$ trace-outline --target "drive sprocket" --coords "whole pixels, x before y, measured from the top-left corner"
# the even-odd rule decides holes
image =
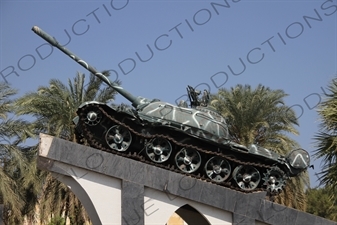
[[[268,169],[267,169],[266,173],[262,174],[264,175],[262,179],[263,179],[264,183],[263,184],[268,192],[273,195],[276,194],[280,193],[284,187],[288,178],[285,174],[279,167],[275,166]]]

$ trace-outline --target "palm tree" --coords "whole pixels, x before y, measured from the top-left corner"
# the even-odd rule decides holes
[[[69,78],[68,85],[63,84],[60,80],[54,79],[50,80],[49,86],[43,86],[38,88],[37,92],[28,93],[20,98],[16,101],[18,115],[30,115],[34,117],[33,125],[35,134],[45,133],[68,140],[75,142],[79,142],[78,138],[76,134],[72,120],[76,115],[76,111],[82,102],[93,100],[106,103],[110,103],[115,97],[116,93],[112,88],[106,87],[102,87],[102,81],[91,74],[87,85],[85,85],[85,74],[78,73],[72,82]],[[44,195],[40,201],[41,219],[46,221],[52,214],[59,218],[63,213],[70,218],[72,224],[81,224],[89,218],[83,213],[83,208],[80,203],[69,189],[63,184],[52,178],[50,174],[46,172],[41,172],[40,176],[44,179],[42,190]],[[69,212],[77,211],[76,215],[70,215]],[[102,72],[107,76],[109,76],[109,72]],[[71,216],[78,216],[74,218]]]
[[[323,188],[315,188],[306,190],[307,200],[308,198],[308,203],[307,212],[327,219],[333,220],[337,222],[337,201],[331,198],[331,192],[330,188],[326,187],[321,187]]]
[[[31,166],[30,162],[25,153],[29,153],[32,151],[22,151],[22,146],[19,145],[26,139],[33,136],[30,132],[29,123],[23,120],[19,119],[8,118],[11,113],[12,115],[14,110],[11,97],[16,94],[16,90],[4,83],[0,83],[0,204],[4,204],[5,209],[4,218],[6,223],[18,223],[22,221],[23,215],[28,212],[24,209],[27,205],[25,188],[29,186],[33,188],[34,186],[34,180],[32,176],[34,173],[34,167]]]
[[[331,188],[331,195],[337,191],[337,150],[337,106],[337,80],[335,77],[327,87],[329,93],[325,93],[326,97],[320,104],[318,109],[318,113],[321,119],[320,130],[315,137],[317,148],[315,153],[315,157],[322,159],[323,166],[322,171],[320,175],[321,184],[325,185]],[[335,193],[333,197],[337,198],[336,194]]]
[[[20,115],[31,115],[35,117],[35,121],[33,122],[36,133],[44,132],[54,136],[73,141],[76,141],[74,127],[72,120],[76,115],[76,111],[82,102],[94,100],[107,103],[114,100],[116,93],[113,89],[107,87],[101,88],[103,82],[92,74],[88,83],[85,87],[85,74],[78,73],[72,82],[69,78],[68,86],[64,84],[59,80],[55,79],[50,80],[49,87],[39,87],[37,92],[28,93],[16,101],[18,107],[17,114]],[[108,75],[107,71],[104,75]]]
[[[211,105],[217,109],[225,118],[228,125],[230,134],[234,142],[244,145],[257,144],[268,149],[272,149],[280,154],[285,155],[291,150],[298,146],[298,143],[287,135],[292,134],[297,135],[298,133],[294,126],[299,124],[294,111],[285,105],[284,98],[288,95],[282,90],[273,90],[260,84],[253,90],[250,85],[238,85],[229,89],[220,89],[217,94],[213,95]],[[309,182],[307,175],[303,174],[302,176],[290,179],[287,183],[286,187],[282,194],[277,197],[276,201],[288,206],[303,210],[305,209],[305,200],[304,185]]]

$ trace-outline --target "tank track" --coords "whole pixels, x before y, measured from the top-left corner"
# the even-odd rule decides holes
[[[101,105],[95,104],[89,104],[82,107],[82,109],[78,112],[79,116],[79,125],[80,125],[83,137],[91,147],[107,152],[142,162],[151,165],[188,176],[201,180],[226,187],[234,190],[246,193],[252,193],[266,191],[268,195],[271,199],[281,191],[287,178],[279,167],[257,162],[251,162],[243,161],[222,153],[209,150],[199,146],[188,143],[183,143],[171,136],[171,135],[159,133],[151,134],[145,134],[134,129],[130,125],[118,120],[109,114]],[[231,171],[230,177],[224,182],[216,182],[209,178],[204,174],[185,173],[177,168],[175,164],[171,164],[165,163],[161,164],[150,161],[142,152],[145,150],[146,141],[142,144],[144,145],[139,152],[133,151],[123,152],[114,150],[105,146],[94,136],[90,130],[90,126],[87,125],[85,121],[87,116],[85,113],[85,109],[89,107],[91,109],[95,108],[103,114],[112,123],[123,127],[131,132],[133,136],[140,138],[138,139],[150,140],[156,138],[163,138],[168,140],[172,143],[181,148],[193,149],[208,156],[217,156],[225,158],[232,164],[234,163],[238,165],[251,166],[258,169],[261,177],[260,183],[262,184],[262,187],[257,187],[252,190],[246,190],[239,187],[238,186],[233,179],[232,174],[234,170]],[[281,176],[282,186],[278,188],[276,192],[270,190],[270,186],[268,183],[269,176],[272,171],[281,171],[282,177]],[[248,153],[246,152],[238,149],[238,151],[242,151],[242,153]],[[201,173],[205,173],[203,167]],[[265,171],[262,173],[259,171]],[[189,136],[190,138],[194,137]]]

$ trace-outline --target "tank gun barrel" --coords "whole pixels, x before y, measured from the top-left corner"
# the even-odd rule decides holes
[[[101,80],[131,102],[134,107],[136,107],[141,104],[141,100],[138,98],[134,96],[117,84],[113,82],[110,81],[106,76],[99,72],[93,67],[85,61],[79,57],[74,54],[66,48],[58,43],[58,41],[53,37],[52,37],[37,26],[33,26],[32,30],[38,35],[53,46],[57,48],[64,53],[74,60]]]

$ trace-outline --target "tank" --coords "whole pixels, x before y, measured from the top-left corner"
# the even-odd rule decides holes
[[[53,38],[35,25],[32,30],[49,43],[63,52],[100,79],[128,100],[128,104],[114,105],[110,106],[102,102],[92,101],[82,103],[77,110],[77,115],[73,120],[76,126],[76,132],[80,134],[87,144],[94,148],[133,159],[162,168],[191,176],[244,192],[266,191],[270,195],[276,195],[281,192],[290,177],[298,176],[302,172],[306,171],[310,164],[310,156],[303,148],[295,149],[287,155],[280,155],[273,151],[254,144],[247,147],[231,141],[226,120],[209,105],[210,95],[206,90],[202,93],[191,86],[187,86],[189,101],[182,101],[177,105],[156,99],[150,99],[134,96],[117,84],[112,82],[96,69],[61,45]]]

